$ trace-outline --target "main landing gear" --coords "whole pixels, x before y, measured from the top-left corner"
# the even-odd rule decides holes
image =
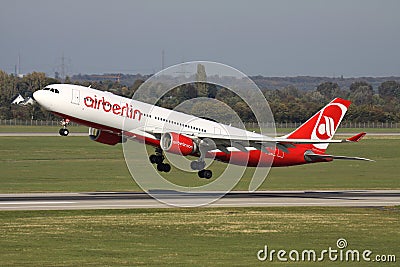
[[[59,134],[62,136],[68,136],[69,132],[69,129],[68,131],[67,127],[69,123],[69,119],[63,119],[61,122],[61,124],[63,128],[62,127],[59,131]]]
[[[208,151],[216,148],[215,143],[212,142],[212,140],[202,140],[199,144],[199,148],[200,156],[198,160],[191,162],[190,166],[192,170],[198,170],[198,177],[208,179],[212,178],[212,170],[206,170],[205,156]],[[171,170],[171,166],[167,163],[163,163],[164,159],[163,150],[160,148],[156,148],[155,153],[149,156],[150,163],[157,165],[157,170],[161,172],[168,172]]]
[[[212,178],[212,172],[213,171],[204,169],[206,164],[204,160],[198,159],[200,160],[194,161],[192,161],[190,165],[192,170],[199,170],[198,172],[198,176],[201,178],[209,179]]]
[[[164,159],[164,157],[160,148],[157,148],[155,152],[155,154],[150,155],[149,158],[150,162],[157,165],[157,170],[161,172],[168,172],[172,169],[171,168],[170,164],[166,163],[163,163]]]
[[[200,156],[198,160],[194,161],[191,162],[190,166],[192,170],[198,170],[198,177],[208,179],[212,178],[212,171],[210,170],[206,170],[205,168],[206,164],[204,159],[205,159],[206,154],[208,151],[216,148],[215,144],[211,139],[205,138],[199,142],[199,148]]]

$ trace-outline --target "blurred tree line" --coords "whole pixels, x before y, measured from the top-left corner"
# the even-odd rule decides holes
[[[352,103],[344,120],[354,122],[400,122],[400,83],[395,81],[385,81],[380,84],[377,91],[374,91],[372,86],[368,82],[360,80],[352,83],[349,88],[341,88],[336,82],[322,82],[314,90],[301,90],[292,85],[279,89],[261,88],[262,92],[267,100],[274,115],[276,122],[304,122],[326,104],[336,97],[349,99]],[[0,70],[0,119],[35,119],[50,120],[55,118],[52,114],[42,109],[37,104],[24,106],[11,105],[12,100],[20,94],[25,98],[31,96],[33,92],[53,83],[62,83],[57,79],[51,78],[40,72],[35,72],[28,74],[21,78]],[[225,103],[235,111],[244,122],[255,122],[254,116],[249,106],[234,93],[226,89],[213,84],[198,82],[199,83],[186,84],[173,89],[158,101],[158,105],[168,108],[174,108],[184,101],[199,97],[213,98]],[[144,79],[136,79],[132,85],[125,85],[114,80],[96,81],[73,81],[67,76],[64,83],[79,84],[130,98],[144,81]],[[213,107],[207,107],[210,113],[221,113],[221,110],[209,110]],[[192,108],[199,109],[198,104]]]

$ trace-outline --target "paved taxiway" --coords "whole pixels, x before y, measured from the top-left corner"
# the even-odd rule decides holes
[[[254,193],[242,192],[232,192],[215,202],[208,205],[210,207],[272,207],[276,206],[280,207],[285,206],[339,206],[362,207],[378,207],[400,205],[400,190],[344,190],[342,191],[258,191]],[[90,192],[88,193],[45,193],[23,194],[0,194],[0,210],[61,210],[84,209],[116,209],[139,208],[165,208],[172,207],[159,202],[152,198],[145,193],[137,192]],[[176,198],[184,198],[189,199],[195,197],[209,197],[214,193],[199,193],[195,196],[176,192],[165,192],[164,195],[171,199]]]

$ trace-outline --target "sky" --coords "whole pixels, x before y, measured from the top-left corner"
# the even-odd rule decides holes
[[[148,74],[160,71],[162,67],[162,51],[164,51],[164,66],[168,67],[185,61],[206,60],[227,64],[249,75],[278,76],[324,76],[328,77],[400,76],[400,0],[337,0],[333,1],[313,0],[240,1],[219,0],[198,0],[194,1],[176,0],[143,0],[139,1],[127,0],[0,0],[0,69],[13,74],[19,55],[21,73],[40,71],[54,77],[54,71],[61,71],[63,56],[66,74],[139,73]]]

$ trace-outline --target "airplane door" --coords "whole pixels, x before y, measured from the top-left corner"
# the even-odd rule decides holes
[[[72,89],[72,99],[71,103],[79,105],[80,95],[80,91],[75,89]]]

